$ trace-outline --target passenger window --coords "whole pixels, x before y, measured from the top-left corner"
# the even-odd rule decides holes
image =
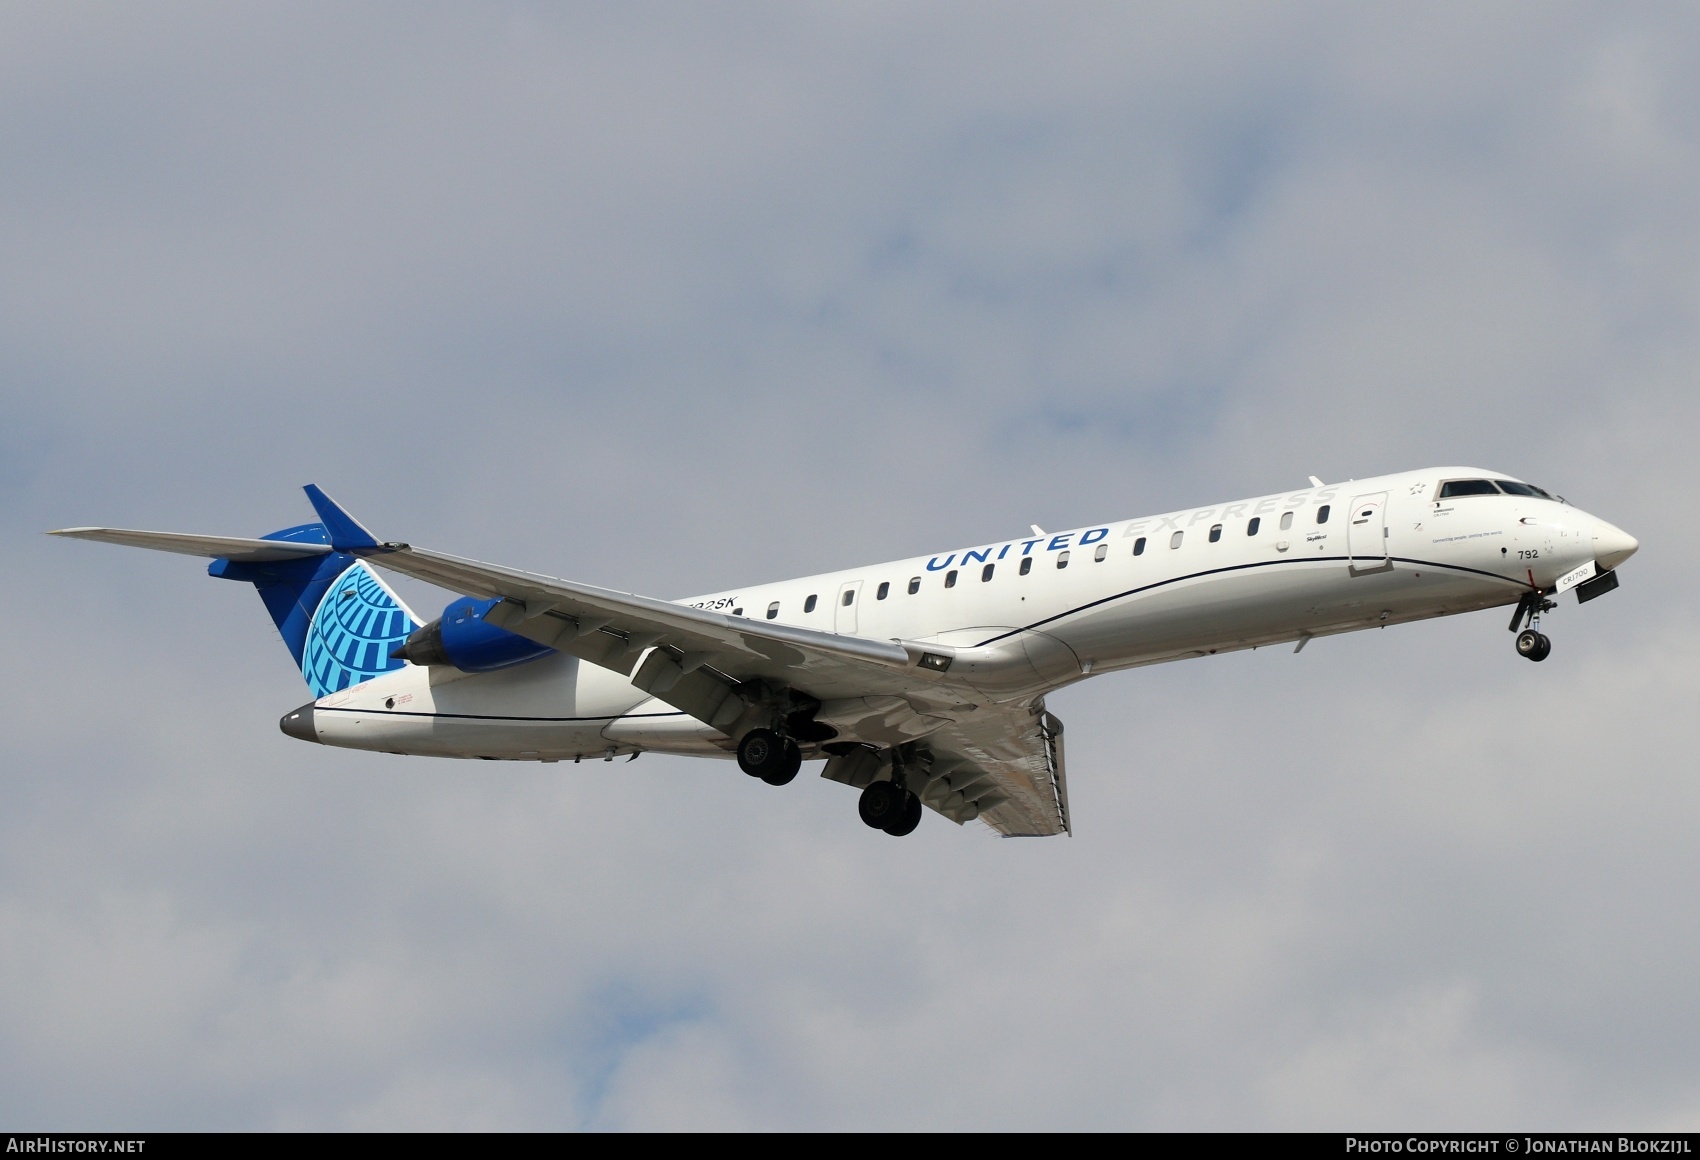
[[[776,618],[779,612],[780,607],[780,603],[776,601],[770,604],[767,610],[766,617],[771,620]]]
[[[744,614],[744,610],[741,606],[737,608],[734,608],[732,615],[742,617]]]
[[[1291,528],[1293,521],[1293,512],[1289,511],[1282,514],[1280,522],[1280,530],[1287,530]]]
[[[1209,542],[1214,543],[1219,542],[1222,534],[1223,525],[1218,524],[1212,526],[1209,533]]]
[[[982,568],[982,582],[987,582],[991,580],[994,573],[995,565],[988,563]]]
[[[805,614],[814,612],[817,602],[817,598],[816,594],[811,594],[806,599],[804,605],[804,610]]]
[[[889,582],[882,582],[878,587],[876,595],[876,600],[885,600],[889,593],[890,586]]]
[[[918,593],[921,585],[921,576],[915,576],[910,581],[907,588],[907,592],[912,595]]]
[[[1030,573],[1032,566],[1032,557],[1026,557],[1022,559],[1018,574],[1024,576]]]
[[[1147,541],[1146,537],[1141,536],[1137,538],[1133,549],[1133,555],[1136,556],[1142,555],[1145,549]]]
[[[1252,517],[1249,521],[1247,527],[1247,536],[1257,536],[1260,526],[1260,517]]]
[[[1107,544],[1099,544],[1095,550],[1094,557],[1094,562],[1102,562],[1107,558],[1108,550]]]
[[[1170,544],[1171,550],[1177,549],[1181,546],[1183,538],[1183,532],[1178,530],[1172,534]]]
[[[1066,568],[1069,562],[1070,552],[1065,550],[1058,554],[1056,567],[1060,570]]]
[[[841,604],[847,607],[851,605],[854,599],[855,593],[855,589],[846,589],[843,594]]]
[[[1316,522],[1318,525],[1327,524],[1331,509],[1331,505],[1324,504],[1317,511]]]
[[[1440,490],[1438,498],[1443,499],[1465,496],[1498,494],[1498,490],[1491,481],[1483,479],[1474,480],[1457,480],[1444,483]]]
[[[958,574],[957,570],[950,570],[946,575],[944,583],[944,587],[948,589],[955,586]]]

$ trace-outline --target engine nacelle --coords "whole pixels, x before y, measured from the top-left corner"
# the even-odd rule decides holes
[[[422,666],[451,666],[461,671],[473,673],[489,672],[525,663],[553,653],[554,649],[487,623],[483,617],[498,601],[462,597],[448,604],[439,618],[415,630],[392,655]]]

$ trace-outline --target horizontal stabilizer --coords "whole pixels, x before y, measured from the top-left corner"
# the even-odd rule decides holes
[[[195,556],[227,559],[235,563],[262,563],[300,560],[328,554],[332,550],[328,545],[249,538],[209,536],[138,530],[87,527],[55,530],[47,534]]]

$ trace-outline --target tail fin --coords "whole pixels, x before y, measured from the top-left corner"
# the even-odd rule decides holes
[[[420,624],[415,616],[369,566],[347,550],[378,546],[372,535],[313,486],[306,491],[324,522],[299,525],[255,539],[93,527],[61,529],[48,534],[215,559],[208,570],[212,576],[254,584],[316,699],[405,666],[407,661],[390,656]]]
[[[207,571],[216,577],[253,583],[316,699],[406,666],[406,661],[390,656],[421,623],[369,566],[354,556],[333,550],[309,557],[274,561],[216,559]],[[272,533],[262,540],[328,546],[332,540],[324,523],[310,523]]]

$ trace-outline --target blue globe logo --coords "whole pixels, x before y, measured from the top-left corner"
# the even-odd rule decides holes
[[[362,561],[356,563],[341,574],[327,591],[313,617],[303,653],[303,673],[315,698],[342,690],[404,666],[405,662],[389,655],[417,626]]]

